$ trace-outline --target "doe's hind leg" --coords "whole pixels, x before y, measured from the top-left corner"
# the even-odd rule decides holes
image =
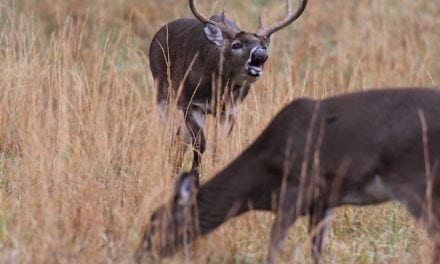
[[[432,262],[434,264],[440,264],[440,195],[437,195],[438,189],[433,188],[432,197],[426,197],[426,186],[424,181],[414,181],[409,183],[403,183],[399,185],[389,185],[389,188],[393,190],[393,194],[397,200],[405,204],[408,210],[411,214],[422,226],[427,228],[429,235],[435,240],[435,245]],[[421,175],[420,178],[425,177],[425,175]]]

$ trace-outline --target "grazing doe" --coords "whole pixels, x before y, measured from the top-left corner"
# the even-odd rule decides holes
[[[308,0],[302,0],[298,10],[292,13],[290,0],[287,0],[288,14],[284,19],[268,27],[263,27],[261,17],[257,34],[243,31],[233,22],[225,18],[224,13],[220,16],[206,17],[198,10],[195,0],[189,0],[189,5],[196,19],[177,19],[160,28],[152,40],[149,53],[150,67],[154,78],[160,115],[162,119],[166,117],[171,104],[176,104],[182,115],[182,124],[178,131],[185,145],[192,145],[194,155],[192,169],[198,172],[201,161],[201,156],[205,149],[206,142],[203,131],[203,127],[206,114],[220,115],[220,120],[227,128],[228,132],[232,130],[239,103],[247,96],[251,84],[256,81],[263,71],[264,64],[268,58],[268,48],[271,34],[285,27],[297,19],[305,9]],[[175,163],[179,167],[185,150],[180,145]]]
[[[195,173],[183,173],[176,184],[176,189],[170,203],[158,208],[153,214],[137,252],[139,260],[145,250],[163,256],[173,254],[178,247],[193,240],[198,236],[207,234],[229,219],[250,210],[262,210],[275,212],[276,217],[272,227],[267,263],[275,262],[280,246],[288,230],[299,216],[309,215],[314,261],[319,263],[325,235],[332,209],[342,205],[369,205],[394,200],[401,202],[415,218],[426,226],[435,241],[434,263],[440,263],[440,93],[436,89],[415,88],[411,89],[384,89],[341,95],[322,100],[298,99],[286,106],[271,122],[258,138],[231,163],[206,183],[199,187]]]

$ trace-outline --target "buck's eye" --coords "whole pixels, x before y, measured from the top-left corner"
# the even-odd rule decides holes
[[[242,48],[242,44],[239,42],[234,43],[232,45],[232,49],[241,49]]]

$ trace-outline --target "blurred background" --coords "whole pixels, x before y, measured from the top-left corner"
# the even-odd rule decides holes
[[[148,47],[155,32],[166,23],[179,17],[192,17],[186,0],[98,0],[94,1],[40,0],[2,0],[0,7],[0,263],[131,263],[133,254],[149,215],[156,206],[166,202],[173,187],[172,169],[166,157],[171,149],[166,136],[156,122],[155,93],[148,63]],[[321,98],[347,92],[385,87],[440,86],[440,2],[427,0],[310,0],[306,10],[300,19],[273,36],[270,49],[270,57],[263,76],[253,87],[244,103],[235,128],[230,137],[215,136],[215,120],[209,118],[206,125],[208,148],[204,156],[203,181],[207,180],[236,156],[258,135],[272,117],[285,105],[295,98],[302,96]],[[324,255],[325,263],[428,263],[432,251],[432,244],[425,231],[415,223],[400,204],[388,203],[378,207],[345,207],[338,210]],[[182,263],[185,259],[193,263],[261,263],[266,253],[272,215],[265,213],[250,213],[225,224],[211,235],[196,242],[190,257],[180,253],[163,263]],[[280,0],[217,1],[199,0],[200,8],[207,14],[219,13],[225,6],[227,17],[233,20],[245,31],[256,31],[260,13],[268,24],[285,16],[285,2]],[[283,249],[282,262],[311,263],[310,245],[304,218],[291,231]]]

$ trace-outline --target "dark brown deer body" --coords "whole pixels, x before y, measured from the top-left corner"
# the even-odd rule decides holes
[[[268,57],[267,50],[271,34],[294,21],[304,11],[307,1],[303,0],[299,9],[294,15],[290,9],[290,1],[288,1],[289,11],[288,16],[282,21],[265,29],[261,24],[258,33],[244,32],[230,20],[226,20],[224,16],[214,16],[209,19],[205,17],[197,10],[195,2],[190,0],[190,7],[197,19],[179,19],[169,23],[160,29],[153,38],[150,48],[150,66],[157,90],[159,109],[163,118],[165,117],[170,103],[176,102],[178,109],[182,110],[183,123],[180,132],[186,144],[194,146],[194,156],[193,169],[197,170],[201,161],[201,156],[205,148],[205,137],[203,133],[203,122],[206,114],[220,114],[220,118],[229,128],[225,129],[230,132],[234,123],[239,104],[248,94],[251,84],[256,81],[263,71],[264,64]]]
[[[333,208],[343,205],[363,205],[380,203],[391,200],[401,201],[415,218],[426,225],[435,241],[434,263],[440,263],[440,94],[438,90],[417,88],[377,90],[338,96],[322,100],[298,99],[284,108],[253,143],[228,166],[199,188],[194,173],[183,173],[177,184],[175,195],[169,204],[162,207],[155,212],[137,253],[140,257],[145,250],[157,252],[161,255],[172,254],[183,242],[208,233],[231,218],[249,210],[271,210],[277,215],[272,228],[268,262],[273,263],[288,229],[300,215],[309,215],[315,261],[319,262],[326,227],[329,221],[323,221]]]

